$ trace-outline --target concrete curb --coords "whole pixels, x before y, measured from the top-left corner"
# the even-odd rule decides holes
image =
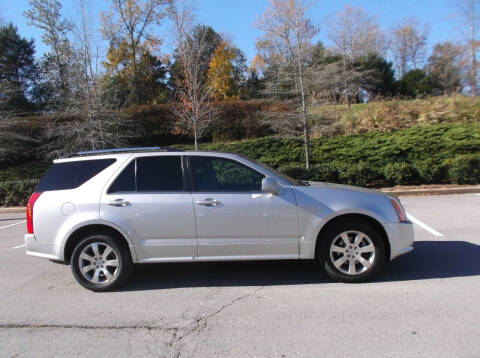
[[[24,213],[25,215],[26,209],[25,207],[0,207],[0,214],[7,213]]]
[[[450,188],[422,189],[400,190],[395,191],[393,190],[382,190],[382,192],[393,195],[398,196],[406,196],[413,195],[411,196],[420,195],[436,195],[457,194],[480,193],[480,186],[473,186],[469,187]]]

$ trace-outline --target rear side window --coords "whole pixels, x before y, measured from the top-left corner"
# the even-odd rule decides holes
[[[108,193],[123,192],[175,192],[184,191],[184,180],[181,160],[181,156],[153,156],[149,157],[139,157],[134,160],[122,171],[109,188]]]
[[[114,163],[117,159],[102,159],[77,161],[58,163],[51,165],[35,189],[36,192],[41,192],[57,190],[64,190],[77,188],[95,176]]]
[[[137,191],[141,192],[152,191],[183,191],[183,177],[180,156],[159,156],[157,157],[145,157],[137,158]]]
[[[127,166],[118,176],[110,187],[108,193],[123,192],[131,192],[135,191],[136,186],[135,181],[135,160],[132,160]]]

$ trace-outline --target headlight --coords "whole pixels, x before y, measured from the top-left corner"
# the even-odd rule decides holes
[[[404,209],[399,200],[395,198],[390,198],[390,201],[396,212],[399,220],[401,222],[406,222],[407,220],[406,214]]]

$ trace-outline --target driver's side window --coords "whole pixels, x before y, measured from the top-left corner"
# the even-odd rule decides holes
[[[192,169],[195,185],[195,191],[200,192],[244,192],[261,191],[262,183],[264,175],[240,163],[230,159],[218,157],[191,156]]]

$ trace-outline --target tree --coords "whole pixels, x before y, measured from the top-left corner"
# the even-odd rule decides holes
[[[0,27],[0,82],[2,90],[0,92],[0,111],[10,111],[27,110],[33,108],[28,98],[36,76],[36,66],[34,60],[34,44],[33,40],[27,40],[19,35],[16,27],[10,23],[8,26]]]
[[[42,42],[49,46],[49,51],[43,57],[40,64],[41,78],[37,94],[42,100],[47,102],[53,106],[63,106],[69,101],[71,88],[70,77],[71,64],[73,60],[72,50],[68,35],[72,29],[72,25],[68,20],[62,19],[61,14],[62,4],[56,0],[29,0],[30,9],[23,14],[29,21],[29,25],[37,27],[42,31]]]
[[[103,63],[106,71],[102,79],[102,88],[105,93],[117,107],[127,106],[132,103],[131,93],[131,81],[134,69],[129,63],[132,56],[127,43],[123,42],[116,46],[112,46],[108,49],[106,59]],[[151,53],[148,49],[141,47],[141,53],[137,53],[137,64],[138,70],[136,74],[136,103],[141,104],[145,103],[152,104],[166,101],[170,94],[166,84],[167,65],[159,58]]]
[[[461,73],[460,64],[462,53],[463,55],[462,47],[453,44],[449,42],[443,42],[445,43],[436,44],[431,55],[428,60],[426,68],[427,72],[435,79],[438,94],[449,94],[460,91],[461,87]]]
[[[480,45],[479,36],[479,24],[480,0],[455,0],[454,4],[457,9],[455,16],[459,18],[461,22],[461,28],[460,32],[466,43],[465,47],[468,53],[465,66],[466,72],[465,81],[470,90],[472,97],[476,96],[478,84],[478,65],[477,56]]]
[[[126,144],[126,138],[134,133],[130,122],[126,120],[124,115],[116,111],[110,96],[104,92],[105,88],[101,86],[100,75],[98,68],[98,45],[95,41],[87,0],[80,0],[78,11],[79,16],[73,26],[74,45],[71,50],[74,54],[70,69],[71,85],[71,93],[68,103],[63,112],[55,114],[52,121],[48,121],[45,129],[46,143],[42,148],[47,157],[57,157],[64,154],[82,150],[92,150],[122,146]]]
[[[160,41],[151,30],[154,25],[160,25],[166,14],[166,11],[169,0],[112,0],[110,11],[102,14],[102,30],[104,37],[110,42],[110,66],[120,66],[125,67],[128,74],[128,85],[130,89],[127,100],[127,104],[136,104],[141,102],[142,84],[141,86],[142,67],[140,64],[146,53],[154,53],[160,43]]]
[[[342,57],[339,63],[333,63],[324,67],[322,76],[336,92],[344,93],[349,112],[352,100],[357,97],[360,90],[375,86],[372,82],[377,81],[374,75],[375,69],[368,68],[363,64],[357,62],[366,59],[369,55],[373,55],[384,51],[384,38],[381,32],[376,18],[367,14],[363,9],[345,6],[343,10],[337,13],[336,19],[332,22],[330,27],[329,36],[334,45],[333,52]]]
[[[425,26],[422,30],[418,21],[413,18],[407,18],[394,28],[391,35],[390,46],[397,70],[398,78],[402,79],[409,70],[422,67],[426,52],[426,47],[428,34],[428,30]]]
[[[190,34],[188,34],[186,41],[189,41],[191,48],[202,48],[202,58],[200,58],[198,65],[202,83],[207,83],[207,74],[213,54],[215,50],[223,39],[214,29],[208,26],[197,24],[189,29]],[[182,77],[182,67],[180,59],[182,57],[178,52],[180,48],[176,48],[173,54],[174,62],[171,67],[170,72],[172,80],[172,87],[176,93],[176,85],[175,80],[179,81]],[[176,33],[175,36],[177,38]]]
[[[421,96],[429,95],[433,94],[436,86],[434,77],[428,75],[425,71],[419,69],[415,69],[406,73],[402,79],[398,83],[398,90],[399,94],[406,97],[415,98]]]
[[[367,73],[371,73],[372,79],[370,83],[367,83],[365,90],[367,90],[376,96],[385,96],[387,97],[395,95],[396,91],[396,84],[395,75],[392,63],[386,60],[386,59],[375,53],[371,53],[366,57],[357,59],[352,66],[356,67],[360,72]]]
[[[175,85],[175,90],[178,101],[174,110],[178,125],[187,133],[193,136],[196,151],[198,149],[198,140],[204,136],[209,125],[218,115],[218,109],[213,106],[210,101],[212,92],[206,81],[205,60],[212,51],[210,34],[212,34],[207,27],[195,25],[195,20],[188,2],[179,3],[170,5],[170,14],[173,24],[176,48],[174,53],[176,66],[176,70],[172,74]]]
[[[311,56],[311,40],[317,34],[318,29],[306,15],[307,5],[303,0],[270,0],[269,5],[257,22],[256,26],[264,32],[260,42],[264,44],[266,61],[271,66],[277,66],[276,74],[287,75],[287,81],[292,82],[291,89],[295,95],[296,103],[300,110],[298,118],[303,134],[306,169],[310,169],[310,132],[307,109],[306,66]]]
[[[209,65],[207,77],[208,84],[211,89],[211,98],[216,101],[219,101],[231,99],[237,99],[239,98],[234,76],[234,68],[231,62],[235,59],[236,55],[233,49],[226,42],[221,41],[214,52]]]
[[[329,37],[334,46],[333,50],[344,57],[346,61],[350,61],[367,56],[372,53],[381,54],[385,53],[385,39],[375,16],[371,16],[361,8],[356,8],[346,5],[341,11],[337,13],[335,19],[330,23],[329,32]]]

